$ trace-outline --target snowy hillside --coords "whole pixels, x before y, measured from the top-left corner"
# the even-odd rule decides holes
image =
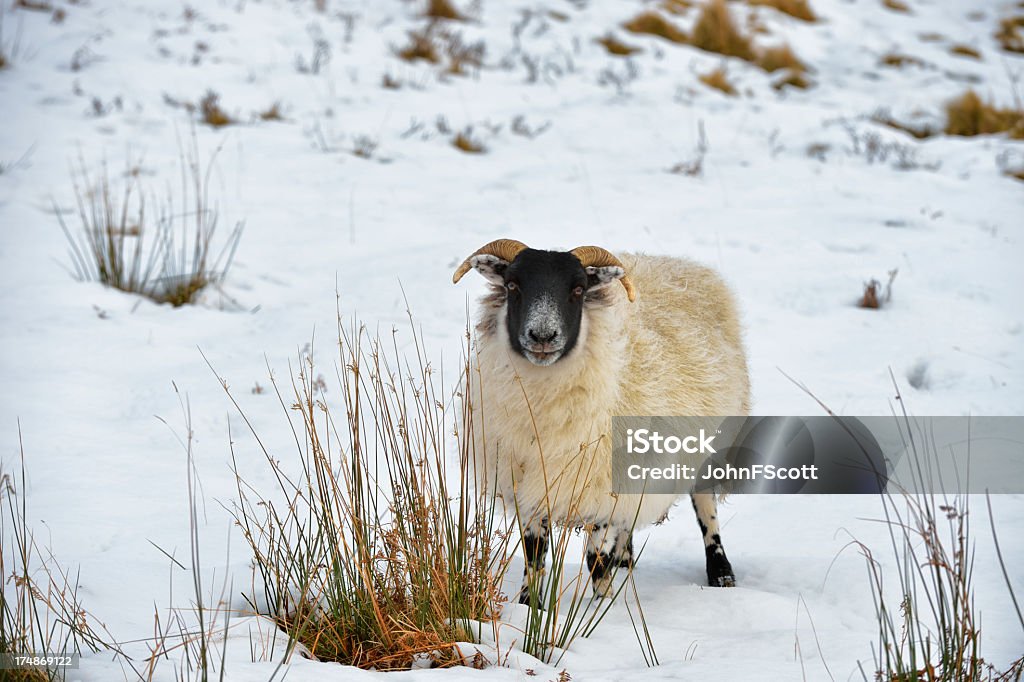
[[[80,571],[80,599],[134,657],[145,657],[155,609],[187,605],[191,579],[156,546],[187,563],[190,531],[180,395],[188,394],[203,507],[199,534],[207,585],[250,583],[250,558],[226,508],[237,497],[227,438],[242,427],[204,357],[229,384],[269,449],[293,453],[292,435],[268,386],[270,370],[284,385],[300,353],[312,353],[330,399],[337,399],[335,308],[407,346],[406,299],[434,362],[453,383],[469,307],[485,287],[474,274],[453,287],[450,275],[463,258],[491,239],[509,236],[541,249],[583,245],[687,256],[718,269],[737,294],[745,326],[756,414],[818,414],[822,409],[795,381],[842,415],[889,414],[894,375],[910,411],[934,415],[1024,415],[1024,143],[1007,135],[915,137],[894,126],[939,133],[946,124],[946,104],[970,88],[996,107],[1021,109],[1024,55],[1000,47],[1000,21],[1024,14],[1019,2],[896,0],[811,0],[814,23],[738,0],[727,5],[756,54],[787,44],[807,69],[799,74],[622,28],[643,11],[655,11],[685,34],[693,33],[703,1],[487,0],[458,4],[466,19],[431,22],[413,0],[213,0],[3,0],[0,85],[0,459],[5,473],[18,469],[19,429],[24,442],[28,522],[59,563]],[[556,668],[522,656],[500,667],[397,673],[404,679],[547,679],[634,679],[860,679],[859,660],[870,677],[877,627],[863,558],[845,546],[855,536],[892,563],[876,497],[734,497],[722,507],[723,536],[740,585],[731,591],[704,588],[701,542],[687,505],[654,530],[635,579],[662,665],[646,669],[625,609],[618,604],[591,638],[578,639]],[[113,185],[132,175],[157,203],[181,190],[180,162],[194,132],[203,164],[213,158],[208,197],[218,213],[217,250],[239,220],[245,225],[225,281],[203,292],[197,304],[177,308],[76,278],[58,212],[73,233],[79,229],[74,181],[107,167]],[[983,499],[974,504],[977,600],[985,659],[1002,669],[1024,652],[1024,640],[994,553]],[[1024,494],[992,499],[1002,550],[1018,595],[1024,594]],[[226,680],[267,680],[276,664],[251,661],[251,625],[239,617]],[[340,680],[381,674],[298,659],[286,680]],[[135,677],[121,663],[99,653],[67,677],[97,682]],[[892,295],[878,310],[857,307],[868,281],[888,282]],[[406,59],[423,39],[437,50],[438,63]],[[721,68],[733,95],[700,80]],[[153,679],[175,679],[170,662]],[[796,74],[808,88],[780,83]],[[228,606],[244,608],[235,588]]]

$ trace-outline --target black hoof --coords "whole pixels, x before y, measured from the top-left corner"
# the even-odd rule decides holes
[[[719,549],[718,551],[712,551],[708,553],[706,566],[707,570],[708,584],[713,587],[735,587],[736,581],[734,573],[730,563],[723,552]]]

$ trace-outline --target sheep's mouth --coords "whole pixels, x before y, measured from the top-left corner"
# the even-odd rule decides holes
[[[534,351],[526,349],[523,350],[523,356],[533,364],[539,366],[548,366],[554,363],[561,357],[563,351],[562,347],[557,349],[545,351],[539,350]]]

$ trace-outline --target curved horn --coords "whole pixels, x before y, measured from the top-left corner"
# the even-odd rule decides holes
[[[486,244],[468,257],[458,268],[453,275],[453,283],[456,283],[473,267],[471,261],[475,256],[487,254],[495,256],[503,260],[510,262],[522,251],[528,248],[526,245],[518,241],[510,239],[499,239]]]
[[[593,267],[616,266],[622,268],[625,272],[625,267],[617,257],[603,248],[594,246],[580,246],[570,252],[580,260],[583,267]],[[620,281],[626,292],[629,301],[634,302],[636,298],[636,290],[629,276],[624,274]]]

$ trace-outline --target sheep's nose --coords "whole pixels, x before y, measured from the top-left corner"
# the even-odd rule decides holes
[[[556,330],[546,331],[548,330],[540,331],[529,329],[528,334],[529,338],[536,343],[541,344],[549,344],[554,342],[558,336],[558,331]]]

